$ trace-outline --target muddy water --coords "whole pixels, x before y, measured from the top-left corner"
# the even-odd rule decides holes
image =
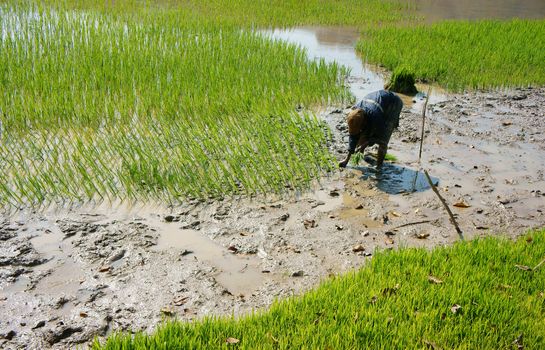
[[[366,64],[364,59],[355,50],[355,45],[359,37],[359,32],[356,28],[344,27],[302,27],[289,29],[278,29],[261,32],[274,40],[281,40],[296,44],[305,49],[309,57],[313,59],[323,59],[327,62],[336,62],[350,69],[350,73],[347,82],[348,86],[356,101],[362,99],[366,94],[383,88],[388,78],[388,72],[373,65]],[[370,167],[354,167],[362,172],[362,180],[369,180],[382,191],[391,194],[407,193],[424,191],[430,188],[423,174],[416,169],[396,166],[387,166],[382,173],[378,174]],[[405,107],[414,113],[421,113],[426,94],[420,92],[415,96],[410,96],[399,94],[403,100]],[[417,84],[418,91],[427,91],[431,88],[432,93],[428,103],[438,103],[447,99],[448,95],[440,88],[422,84]],[[332,202],[330,200],[324,209],[331,209]]]
[[[184,228],[187,222],[166,222],[163,216],[157,214],[164,207],[155,207],[151,205],[143,205],[131,207],[121,204],[113,208],[109,205],[103,205],[97,208],[92,208],[95,224],[107,224],[114,220],[124,221],[134,219],[145,221],[152,231],[157,233],[158,237],[157,243],[153,247],[153,251],[162,252],[180,253],[184,255],[190,255],[195,259],[206,263],[215,269],[213,275],[220,285],[234,295],[251,293],[254,289],[260,286],[263,281],[263,277],[259,268],[259,259],[254,256],[235,255],[236,251],[228,250],[197,229]],[[49,235],[51,238],[38,237],[33,240],[42,240],[37,244],[46,256],[58,253],[62,235]],[[78,265],[73,264],[73,269],[78,271]],[[115,269],[116,262],[111,265]],[[119,259],[117,265],[123,260]]]
[[[172,250],[194,255],[198,259],[212,265],[216,270],[213,274],[218,283],[224,287],[233,295],[243,295],[251,292],[257,288],[263,283],[264,279],[263,275],[259,266],[260,261],[255,256],[245,255],[235,255],[235,248],[227,249],[203,234],[197,230],[187,229],[179,229],[174,226],[167,223],[155,222],[153,226],[159,228],[160,236],[155,250],[163,251],[168,250]]]
[[[299,45],[305,49],[311,59],[323,59],[328,63],[336,62],[350,69],[350,90],[356,99],[360,99],[367,93],[383,88],[384,84],[384,78],[378,71],[370,66],[363,63],[361,57],[356,54],[354,47],[359,37],[359,32],[357,29],[348,27],[302,27],[291,29],[277,29],[270,31],[263,31],[262,33],[274,39],[287,41]]]
[[[315,27],[310,26],[288,29],[265,30],[260,33],[275,40],[282,40],[298,45],[306,50],[310,59],[323,59],[328,63],[336,62],[348,68],[350,72],[346,82],[356,101],[360,100],[369,93],[383,88],[389,77],[389,73],[379,67],[365,63],[365,57],[361,57],[355,50],[355,45],[359,37],[359,30],[349,27]],[[420,93],[415,96],[400,95],[404,102],[405,106],[409,107],[416,112],[421,110],[425,97],[425,93]],[[437,102],[447,99],[444,91],[438,87],[433,87],[433,92],[430,98],[431,103]],[[422,84],[417,86],[418,90],[424,92],[428,91],[429,85]]]
[[[445,19],[497,19],[520,18],[545,18],[545,1],[541,0],[526,0],[522,1],[518,0],[415,0],[419,12],[429,21],[437,21]]]

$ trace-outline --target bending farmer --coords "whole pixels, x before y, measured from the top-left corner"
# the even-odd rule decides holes
[[[376,167],[381,168],[388,148],[388,144],[393,130],[399,126],[399,117],[403,104],[400,98],[394,93],[384,90],[380,90],[364,96],[364,99],[355,105],[347,117],[349,140],[348,154],[344,160],[339,163],[339,167],[346,167],[353,153],[358,152],[364,152],[365,148],[377,144],[379,145]]]

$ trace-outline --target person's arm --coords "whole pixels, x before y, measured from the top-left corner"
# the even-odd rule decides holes
[[[350,159],[352,154],[355,152],[357,144],[359,143],[359,134],[358,136],[354,135],[349,135],[349,142],[348,153],[344,160],[343,159],[340,163],[339,161],[339,167],[344,168],[346,167]]]
[[[352,154],[358,152],[363,153],[366,147],[368,146],[369,142],[363,137],[359,137],[359,139],[355,142],[353,142],[352,139],[350,143],[349,141],[349,148],[348,153],[346,157],[343,161],[339,162],[339,167],[343,168],[346,167],[350,159]]]

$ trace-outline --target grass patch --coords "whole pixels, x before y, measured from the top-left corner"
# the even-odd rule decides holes
[[[406,27],[390,25],[365,29],[364,35],[357,45],[357,50],[371,62],[383,64],[390,70],[403,66],[414,72],[416,78],[428,81],[435,81],[451,90],[457,91],[469,88],[475,89],[497,87],[509,87],[545,84],[545,41],[535,39],[545,37],[545,20],[516,20],[506,21],[485,20],[472,22],[464,21],[450,21],[429,25],[421,25]]]
[[[163,325],[152,336],[115,334],[104,343],[95,342],[93,349],[124,349],[229,348],[225,340],[231,337],[240,340],[236,348],[291,349],[300,348],[319,349],[382,348],[422,349],[427,347],[449,349],[506,349],[520,345],[527,349],[540,349],[545,341],[545,265],[534,271],[519,270],[516,265],[536,266],[545,256],[545,231],[541,230],[513,242],[507,239],[489,238],[461,243],[428,251],[424,249],[404,249],[377,253],[367,266],[356,272],[328,280],[318,288],[302,296],[279,302],[268,311],[235,320],[231,318],[209,318],[193,323],[174,322]]]

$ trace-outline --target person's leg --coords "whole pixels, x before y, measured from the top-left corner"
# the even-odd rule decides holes
[[[397,95],[393,95],[391,99],[390,103],[384,111],[386,121],[389,126],[393,126],[393,128],[395,128],[399,127],[399,120],[401,111],[403,106],[403,102],[402,101]]]
[[[382,167],[388,149],[388,145],[386,144],[380,143],[379,146],[377,154],[377,159],[376,168],[379,169]]]
[[[397,96],[395,97],[397,97],[394,110],[393,113],[395,117],[394,118],[396,122],[395,124],[395,128],[398,128],[399,126],[400,113],[401,113],[403,107],[403,103],[401,99]]]
[[[403,105],[402,100],[396,95],[392,93],[390,99],[388,106],[384,110],[385,124],[386,124],[385,128],[384,133],[381,137],[381,142],[379,143],[379,147],[377,155],[377,168],[381,167],[387,153],[389,141],[394,130],[396,128],[399,126],[399,119],[400,115]]]

